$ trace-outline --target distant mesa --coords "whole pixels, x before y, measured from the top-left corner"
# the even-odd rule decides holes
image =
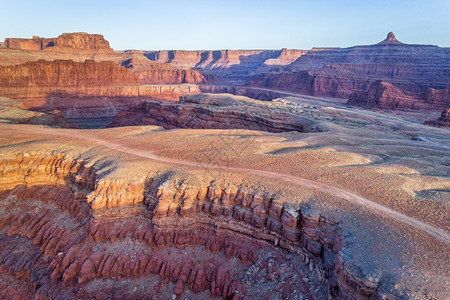
[[[90,34],[83,32],[79,32],[75,33],[64,33],[56,38],[43,38],[38,36],[34,36],[30,39],[18,38],[6,38],[3,47],[8,49],[29,50],[35,50],[37,51],[42,50],[67,51],[71,49],[78,50],[92,51],[113,52],[113,50],[110,46],[108,41],[100,34]]]
[[[389,32],[385,40],[384,40],[377,44],[379,45],[394,44],[398,45],[399,44],[404,44],[397,40],[397,39],[393,32]]]

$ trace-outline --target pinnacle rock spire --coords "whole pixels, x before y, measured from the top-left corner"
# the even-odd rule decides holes
[[[377,44],[403,44],[399,41],[398,41],[394,33],[393,32],[389,32],[385,40],[384,40]]]

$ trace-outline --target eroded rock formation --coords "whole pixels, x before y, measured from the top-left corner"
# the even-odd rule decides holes
[[[410,45],[399,42],[391,32],[387,38],[379,44],[367,46],[357,46],[348,48],[322,49],[312,50],[298,58],[295,62],[276,72],[255,75],[250,81],[251,85],[287,90],[316,95],[346,98],[355,90],[367,90],[373,81],[382,80],[395,85],[405,91],[421,95],[431,88],[438,89],[446,88],[450,83],[450,48],[441,48],[429,45]]]
[[[203,69],[203,70],[236,68],[242,71],[253,71],[265,65],[287,65],[307,52],[303,50],[299,50],[283,49],[281,50],[237,50],[197,51],[183,51],[179,50],[169,51],[149,51],[145,53],[145,56],[154,61],[164,63],[169,63],[179,67]]]
[[[261,102],[250,98],[234,96],[228,94],[212,95],[214,94],[183,95],[178,102],[152,101],[144,101],[131,106],[129,110],[120,112],[115,118],[110,126],[149,125],[156,125],[161,126],[167,129],[180,128],[219,129],[244,129],[277,132],[291,131],[312,132],[318,130],[312,121],[298,116],[292,113],[281,105],[274,103]]]
[[[126,94],[121,95],[114,92],[121,86],[138,84],[138,80],[136,76],[122,67],[117,66],[111,62],[97,62],[89,60],[81,63],[70,60],[64,60],[48,61],[40,60],[36,62],[26,63],[14,66],[0,66],[0,93],[4,96],[15,99],[45,98],[56,97],[66,97],[68,94],[74,97],[87,96],[126,96]]]
[[[126,69],[111,62],[97,62],[90,60],[83,62],[75,62],[71,60],[63,60],[47,61],[41,60],[36,62],[30,62],[13,66],[0,66],[0,95],[22,101],[25,107],[45,112],[50,112],[56,109],[61,111],[66,118],[75,119],[107,118],[111,120],[119,111],[128,109],[130,104],[137,99],[150,98],[177,100],[179,96],[189,93],[200,93],[199,87],[195,85],[140,85],[138,75]],[[177,74],[176,71],[169,74],[173,78]],[[162,74],[159,69],[157,74]]]
[[[440,117],[436,120],[434,120],[426,121],[425,124],[434,126],[439,127],[450,127],[450,108],[448,108],[443,111],[442,112]]]
[[[382,81],[374,81],[369,87],[367,91],[356,91],[349,96],[348,104],[364,106],[365,107],[390,108],[397,109],[397,108],[418,109],[433,109],[449,105],[450,103],[450,99],[449,88],[442,90],[431,89],[423,96],[401,90],[401,89],[389,83]]]
[[[82,51],[99,52],[97,51],[106,52],[110,52],[114,51],[110,47],[109,42],[104,39],[103,35],[97,34],[90,34],[82,32],[76,33],[65,33],[55,38],[42,38],[35,35],[32,39],[10,38],[6,38],[4,43],[6,49],[35,50],[39,50],[60,51],[65,52]]]
[[[441,105],[448,106],[450,103],[450,86],[449,86],[445,89],[438,90],[436,89],[429,89],[426,93],[424,99],[425,97],[426,102],[435,105]]]
[[[205,297],[221,297],[231,299],[271,296],[278,298],[299,297],[305,296],[322,299],[334,296],[351,299],[379,298],[378,278],[361,278],[349,270],[340,251],[346,246],[338,224],[324,216],[307,213],[268,194],[261,194],[244,187],[188,186],[156,178],[129,179],[125,178],[106,179],[98,177],[96,169],[82,160],[72,159],[60,154],[10,153],[0,161],[0,191],[0,267],[2,275],[0,293],[1,297],[40,298],[107,298],[112,296],[122,298],[168,297],[189,292],[204,293]]]
[[[142,55],[135,54],[132,58],[125,59],[121,64],[121,65],[133,72],[137,75],[141,84],[174,84],[181,83],[204,84],[207,82],[203,75],[196,71],[188,69],[181,69],[165,63],[158,63],[151,61]]]

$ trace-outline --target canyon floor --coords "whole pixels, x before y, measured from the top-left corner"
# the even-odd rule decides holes
[[[38,125],[0,124],[2,200],[0,204],[0,248],[2,297],[14,297],[7,285],[15,287],[15,295],[76,298],[136,298],[169,297],[206,299],[210,297],[316,299],[359,295],[360,299],[373,297],[424,299],[444,299],[450,296],[448,269],[450,239],[448,218],[450,189],[449,168],[450,142],[448,130],[422,125],[424,120],[433,119],[429,112],[393,111],[369,111],[352,107],[327,98],[293,95],[276,101],[289,104],[296,114],[314,121],[321,131],[308,133],[292,131],[277,133],[239,129],[165,129],[155,126],[140,126],[90,130],[52,128]],[[109,257],[127,255],[145,266],[124,266],[121,271],[104,271]],[[226,241],[218,241],[221,235],[241,241],[254,251],[245,258],[235,244],[235,256],[227,252]],[[171,241],[158,242],[157,234],[147,240],[145,226],[176,233]],[[132,221],[134,232],[115,237],[106,229],[100,234],[100,226],[125,228]],[[198,267],[190,265],[185,273],[175,268],[191,258],[205,270],[205,283],[200,283]],[[196,228],[186,243],[177,242],[178,229]],[[210,229],[203,242],[193,243],[199,224]],[[148,253],[163,260],[157,269],[146,271],[150,258],[143,259]],[[71,193],[72,201],[85,209],[65,207],[60,198],[63,193]],[[253,195],[249,203],[239,199],[239,193]],[[75,162],[82,165],[82,171],[65,168]],[[337,233],[332,242],[327,241],[327,229]],[[66,239],[65,229],[73,234],[71,241],[58,242]],[[14,243],[22,244],[13,251],[7,251]],[[268,270],[273,263],[279,271]],[[47,213],[53,218],[43,222]],[[31,229],[41,223],[43,229]],[[278,217],[281,228],[274,226]],[[225,213],[231,204],[233,212]],[[334,224],[323,228],[321,223]],[[276,212],[277,205],[284,207]]]

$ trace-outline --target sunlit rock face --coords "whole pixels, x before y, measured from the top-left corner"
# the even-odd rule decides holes
[[[72,51],[76,50],[96,52],[96,51],[107,52],[111,52],[113,51],[108,42],[103,35],[97,34],[91,34],[81,32],[77,33],[65,33],[55,38],[43,38],[35,36],[31,39],[11,38],[6,38],[4,44],[4,48],[10,49],[31,50],[44,50],[46,49],[50,51]]]
[[[100,297],[118,293],[124,297],[148,297],[186,294],[187,298],[196,298],[199,293],[206,297],[220,297],[234,299],[244,299],[250,296],[270,294],[276,297],[301,297],[326,298],[331,296],[350,297],[365,297],[376,296],[377,282],[360,278],[348,271],[339,252],[345,245],[341,241],[339,225],[323,216],[306,214],[295,207],[278,202],[273,195],[261,194],[237,187],[195,186],[176,187],[153,178],[105,180],[97,177],[96,169],[83,161],[69,158],[62,154],[16,153],[15,158],[3,159],[0,163],[1,181],[0,208],[3,212],[0,218],[0,256],[3,262],[0,267],[6,280],[2,280],[1,295],[7,298],[17,294],[22,297],[81,298]],[[162,281],[171,282],[166,288],[149,289],[147,285]]]

